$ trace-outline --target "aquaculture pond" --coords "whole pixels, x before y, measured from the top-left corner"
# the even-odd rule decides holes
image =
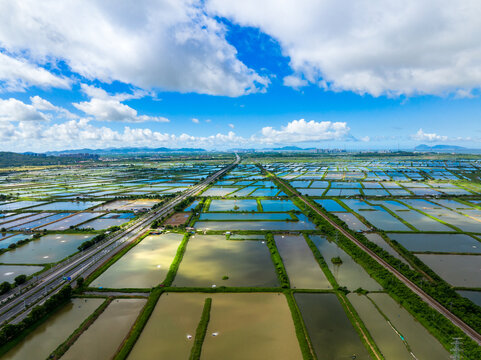
[[[93,360],[97,360],[112,359],[124,339],[128,334],[140,311],[145,304],[146,299],[114,299],[95,321],[76,341],[62,357],[63,360],[82,360],[86,359]]]
[[[31,230],[56,221],[64,218],[68,216],[72,215],[72,213],[59,213],[55,214],[50,214],[50,216],[44,217],[40,219],[33,221],[20,225],[11,228],[9,229],[16,230]]]
[[[286,220],[294,220],[288,213],[202,213],[199,218],[200,221],[206,220],[227,220],[248,221],[271,220],[275,220],[279,221]]]
[[[201,194],[201,196],[207,197],[210,196],[225,196],[230,193],[235,191],[239,188],[235,187],[213,187],[206,190],[206,191]]]
[[[326,211],[331,212],[345,212],[347,211],[344,207],[334,200],[330,199],[323,199],[321,200],[315,200],[315,202],[321,205]]]
[[[294,296],[300,310],[310,338],[317,356],[318,360],[339,360],[355,358],[357,360],[366,360],[371,359],[358,334],[349,320],[343,308],[335,294],[321,293],[295,293]]]
[[[276,235],[275,240],[279,252],[287,272],[290,282],[291,288],[310,289],[330,289],[332,287],[324,274],[306,242],[303,236],[298,236]]]
[[[263,211],[268,212],[286,212],[294,210],[299,210],[294,204],[292,201],[288,200],[269,200],[265,199],[267,200],[262,200],[260,201],[262,206]]]
[[[434,337],[416,320],[402,307],[397,303],[388,295],[384,293],[371,293],[367,296],[373,300],[380,310],[389,320],[392,325],[404,338],[409,345],[411,351],[415,356],[416,359],[435,360],[450,360],[450,355]]]
[[[45,321],[38,326],[35,330],[27,335],[26,338],[4,355],[1,359],[10,360],[18,360],[33,359],[31,354],[35,354],[35,359],[45,359],[61,344],[65,341],[68,337],[105,299],[72,299],[70,302],[57,311]]]
[[[6,281],[14,284],[14,279],[19,275],[23,274],[28,276],[38,272],[44,268],[41,266],[17,265],[0,265],[0,283]]]
[[[347,254],[333,242],[328,241],[326,238],[316,235],[311,235],[310,237],[313,242],[320,251],[328,266],[340,286],[345,286],[350,290],[355,290],[360,287],[371,291],[382,290],[382,287],[373,279],[368,274],[368,273]],[[338,256],[342,261],[342,264],[334,264],[331,259]]]
[[[200,320],[204,304],[205,298],[211,297],[211,294],[193,293],[163,293],[159,299],[153,311],[128,357],[129,360],[184,359],[188,359],[192,348],[197,327]]]
[[[9,211],[22,209],[46,203],[42,201],[18,201],[16,202],[12,202],[8,203],[0,204],[0,211]]]
[[[123,213],[119,214],[111,213],[87,222],[78,227],[84,229],[89,229],[99,230],[106,229],[112,226],[119,226],[129,221],[136,216],[130,213]]]
[[[82,211],[97,205],[101,204],[101,202],[81,201],[74,202],[70,201],[60,201],[56,202],[50,203],[32,208],[31,210],[36,210],[49,211],[53,210],[62,211]]]
[[[226,240],[225,236],[209,235],[195,235],[190,238],[184,255],[173,284],[174,286],[203,287],[221,286],[262,287],[275,287],[280,285],[267,246],[264,241],[240,240]]]
[[[93,287],[116,288],[150,288],[159,284],[163,281],[169,269],[184,235],[173,233],[167,233],[169,234],[153,235],[148,236],[129,251],[90,284]]]
[[[367,296],[351,293],[346,296],[353,306],[371,335],[379,349],[386,359],[410,359],[411,356],[406,343],[401,338],[390,324]]]
[[[212,199],[208,211],[212,212],[233,211],[258,211],[258,205],[256,200],[249,199],[237,200],[220,200]]]
[[[301,214],[302,215],[296,215],[299,221],[199,221],[195,223],[194,227],[199,230],[220,230],[224,231],[237,230],[252,230],[256,231],[271,230],[296,231],[307,230],[315,230],[316,228],[314,224],[305,216]]]
[[[86,221],[92,219],[101,215],[101,213],[83,212],[72,215],[66,218],[50,224],[40,227],[39,230],[44,230],[42,229],[60,231],[68,229]]]
[[[457,287],[466,287],[481,288],[481,255],[452,255],[430,254],[416,254],[416,256],[450,284]]]
[[[201,359],[224,359],[228,353],[228,359],[233,360],[258,359],[282,359],[289,360],[302,359],[302,355],[299,347],[291,314],[285,296],[281,293],[218,293],[212,294],[212,305],[207,332],[202,348]]]
[[[458,290],[457,293],[464,297],[469,299],[470,300],[475,304],[481,307],[481,291],[474,291],[462,290]]]
[[[407,265],[411,268],[411,265],[389,244],[383,239],[383,237],[376,233],[368,233],[364,234],[368,240],[374,243],[380,247],[394,257],[398,259]]]
[[[350,213],[335,212],[331,213],[333,214],[339,218],[340,220],[344,221],[351,230],[361,232],[359,231],[364,231],[368,230],[368,227],[363,223],[354,215]]]
[[[481,242],[468,235],[462,234],[420,234],[418,233],[410,234],[391,233],[387,235],[393,240],[398,242],[408,250],[414,252],[436,252],[459,253],[481,253]]]
[[[30,238],[33,235],[29,234],[22,234],[6,233],[2,233],[4,234],[0,234],[0,249],[8,248],[9,245],[17,242],[23,240]]]
[[[56,262],[78,251],[77,248],[81,243],[92,238],[95,235],[89,234],[54,234],[44,236],[37,240],[30,241],[30,242],[17,248],[0,255],[0,263],[23,264],[43,264]]]

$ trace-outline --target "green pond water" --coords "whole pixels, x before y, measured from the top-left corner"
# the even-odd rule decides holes
[[[360,287],[367,290],[373,291],[378,290],[382,290],[382,287],[373,279],[369,276],[367,272],[348,255],[333,242],[331,242],[320,236],[314,235],[310,237],[321,253],[325,260],[330,270],[340,286],[345,286],[351,290],[355,290]],[[343,262],[339,265],[333,264],[331,260],[334,257],[340,257]]]
[[[52,234],[44,236],[37,240],[32,241],[15,249],[0,255],[0,263],[23,264],[43,264],[56,262],[78,251],[77,248],[81,243],[92,238],[95,235],[89,234]]]
[[[330,289],[332,287],[321,269],[305,240],[303,236],[289,236],[279,235],[274,237],[279,252],[287,272],[290,282],[292,288],[311,289]]]
[[[294,296],[300,310],[315,351],[319,360],[336,360],[351,359],[354,355],[357,360],[364,360],[371,359],[358,334],[349,320],[344,310],[335,294],[295,293]]]
[[[140,311],[147,301],[144,299],[114,299],[89,328],[83,333],[62,357],[65,360],[84,360],[82,359],[97,360],[109,359],[114,356],[121,343],[128,334]]]
[[[169,233],[171,234],[151,235],[145,238],[92,282],[91,287],[118,288],[149,288],[160,284],[164,279],[176,254],[178,248],[183,238],[183,234]]]
[[[103,299],[73,299],[68,304],[64,306],[53,315],[51,316],[31,333],[15,347],[1,358],[7,360],[45,359],[62,343],[66,340],[71,333],[105,300]]]
[[[190,238],[182,261],[176,275],[173,285],[178,286],[202,287],[221,286],[239,286],[244,287],[248,286],[275,287],[280,285],[266,244],[261,241],[238,241],[226,240],[225,236],[205,235],[195,235]],[[228,279],[222,280],[225,275]]]

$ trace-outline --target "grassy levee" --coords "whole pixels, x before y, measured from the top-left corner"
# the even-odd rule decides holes
[[[202,347],[206,334],[209,321],[210,321],[210,313],[212,302],[212,298],[206,298],[205,301],[204,306],[198,326],[196,330],[193,346],[191,352],[189,359],[192,360],[199,360],[201,355]]]
[[[85,320],[82,323],[69,337],[52,352],[48,358],[56,360],[61,358],[81,335],[85,331],[87,330],[107,307],[111,303],[113,299],[112,297],[109,297]]]
[[[452,338],[457,337],[462,338],[465,359],[476,360],[481,358],[481,347],[446,318],[423,301],[389,271],[383,267],[375,260],[350,240],[341,234],[338,239],[338,245],[366,270],[370,276],[380,283],[389,294],[393,298],[404,307],[432,334],[438,339],[448,351],[451,347]],[[315,204],[311,203],[350,233],[366,246],[380,256],[404,275],[419,286],[427,293],[478,332],[481,333],[481,313],[480,308],[476,306],[470,301],[462,297],[449,285],[440,279],[434,283],[424,283],[422,275],[413,270],[375,244],[367,240],[362,234],[354,233],[339,219],[326,212]],[[333,235],[337,230],[321,216],[305,206],[297,199],[297,195],[284,186],[277,178],[271,175],[278,185],[286,194],[290,194],[292,199],[317,226],[327,235]]]
[[[139,316],[124,341],[120,346],[113,360],[125,360],[133,348],[142,331],[150,317],[161,295],[164,291],[163,289],[156,287],[158,288],[153,288],[151,293]]]
[[[339,285],[334,277],[327,264],[324,258],[319,250],[309,237],[308,235],[304,234],[303,234],[306,241],[313,254],[325,275],[329,282],[330,282],[334,289],[338,289]]]
[[[358,333],[367,350],[368,350],[373,359],[381,360],[385,359],[380,350],[369,331],[366,327],[356,311],[343,292],[340,291],[335,293],[338,297],[339,301],[344,309],[344,311]]]
[[[270,232],[266,234],[266,243],[269,249],[272,260],[276,269],[277,274],[282,288],[290,288],[290,283],[288,275],[283,263],[282,259],[278,251],[273,235]]]
[[[171,285],[174,280],[175,276],[185,253],[187,244],[189,240],[190,234],[184,234],[184,237],[182,241],[177,250],[177,252],[172,263],[171,264],[168,272],[163,282],[162,281],[162,286],[166,286],[167,287]]]
[[[381,352],[371,335],[345,295],[348,290],[345,288],[340,288],[339,285],[333,275],[319,250],[308,236],[304,234],[304,237],[325,275],[335,290],[340,302],[353,326],[359,334],[361,339],[373,358],[380,359],[384,359]]]
[[[296,334],[303,357],[304,360],[316,360],[317,358],[310,339],[308,332],[301,315],[300,311],[294,298],[293,294],[291,290],[286,290],[284,291],[294,324]]]

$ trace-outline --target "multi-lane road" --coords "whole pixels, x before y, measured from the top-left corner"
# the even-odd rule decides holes
[[[86,277],[98,268],[114,255],[130,244],[134,240],[148,232],[152,222],[171,213],[175,206],[190,196],[196,195],[221,176],[233,169],[240,162],[240,158],[236,153],[236,160],[231,164],[225,167],[188,189],[159,208],[145,215],[119,234],[113,234],[105,240],[78,254],[58,264],[53,268],[32,279],[20,289],[16,289],[0,297],[0,323],[17,323],[25,317],[33,306],[42,304],[51,296],[60,290],[63,285],[74,282],[79,277]]]
[[[481,335],[452,313],[433,298],[426,293],[419,287],[379,256],[367,247],[343,228],[332,220],[325,214],[316,207],[314,206],[301,195],[289,184],[285,181],[268,172],[270,175],[286,187],[302,201],[307,206],[321,216],[347,238],[372,257],[377,262],[382,266],[389,271],[398,279],[402,282],[412,291],[416,294],[426,303],[450,320],[453,324],[459,328],[469,337],[481,346]]]

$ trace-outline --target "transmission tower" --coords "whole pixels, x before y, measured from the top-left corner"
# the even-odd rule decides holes
[[[449,357],[454,360],[460,360],[462,359],[461,356],[462,349],[461,348],[462,343],[461,342],[461,338],[453,338],[453,343],[452,341],[453,348],[451,349],[452,355]]]

